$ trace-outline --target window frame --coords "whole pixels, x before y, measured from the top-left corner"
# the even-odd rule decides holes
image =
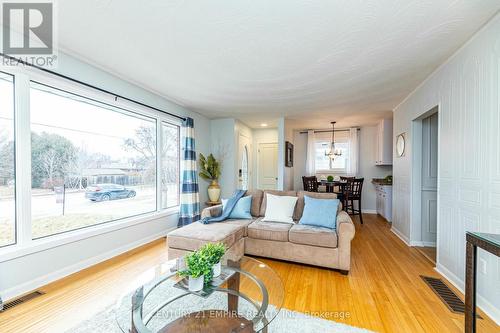
[[[158,176],[162,166],[161,155],[161,126],[162,122],[177,126],[179,130],[179,155],[181,150],[182,139],[181,134],[181,120],[174,117],[149,108],[79,84],[75,82],[52,76],[36,69],[21,66],[8,68],[3,65],[0,69],[3,73],[14,76],[14,116],[16,183],[15,193],[16,205],[16,243],[0,247],[0,262],[91,237],[159,219],[178,214],[179,205],[165,209],[161,209],[161,178]],[[56,89],[120,109],[131,114],[154,119],[157,143],[156,148],[156,165],[157,169],[156,186],[156,211],[124,218],[40,238],[32,239],[31,216],[31,132],[30,109],[30,85],[32,81]],[[179,173],[182,174],[181,165],[181,158],[179,158]],[[181,181],[179,176],[179,190]]]
[[[181,172],[182,174],[181,165],[181,159],[182,159],[181,155],[182,147],[181,149],[182,143],[181,122],[178,124],[174,124],[171,122],[164,121],[160,121],[160,126],[157,126],[157,131],[159,131],[158,138],[162,140],[160,143],[163,145],[163,125],[164,123],[170,126],[174,126],[176,128],[179,140],[177,150],[178,161],[177,165],[179,172],[179,180],[177,190],[177,205],[169,207],[162,208],[162,196],[161,198],[162,193],[159,194],[159,200],[157,205],[160,210],[166,210],[178,207],[180,206],[181,184]],[[157,178],[157,182],[161,183],[161,176]],[[158,170],[162,170],[161,168],[163,167],[162,163]],[[161,145],[156,145],[160,147],[160,153],[161,151]],[[164,158],[160,154],[160,159]],[[161,186],[160,191],[161,193]]]
[[[8,77],[10,76],[12,80],[13,113],[12,115],[13,119],[12,124],[13,137],[14,143],[13,159],[14,189],[14,235],[13,242],[5,245],[0,245],[0,252],[5,248],[16,246],[18,243],[18,226],[17,219],[18,221],[17,210],[17,206],[18,202],[17,197],[17,181],[16,183],[17,175],[17,162],[16,158],[17,156],[16,143],[17,139],[16,116],[16,77],[15,75],[3,70],[3,68],[0,68],[0,74]]]

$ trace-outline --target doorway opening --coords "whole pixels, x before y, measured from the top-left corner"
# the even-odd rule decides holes
[[[437,225],[438,217],[438,169],[439,147],[439,114],[438,105],[413,121],[413,156],[412,160],[413,166],[412,176],[413,194],[412,199],[414,208],[412,214],[411,239],[411,245],[416,247],[425,256],[435,264],[437,259],[437,238],[438,229]]]

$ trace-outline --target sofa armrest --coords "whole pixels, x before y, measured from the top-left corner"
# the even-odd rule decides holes
[[[355,227],[353,222],[350,216],[344,211],[340,211],[337,215],[336,227],[339,237],[342,237],[348,239],[349,241],[353,239],[355,234]]]
[[[355,227],[353,222],[350,216],[345,211],[341,211],[337,216],[337,231],[338,239],[339,261],[339,269],[349,271],[350,269],[351,245],[351,241],[354,237],[355,233]]]
[[[222,205],[215,205],[217,206],[208,207],[203,209],[201,215],[201,219],[205,218],[206,217],[216,217],[222,214]]]

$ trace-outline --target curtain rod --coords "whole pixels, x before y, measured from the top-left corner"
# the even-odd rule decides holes
[[[314,130],[314,133],[330,133],[333,131],[331,130]],[[333,132],[343,132],[350,131],[350,129],[338,129]],[[307,131],[301,131],[298,133],[302,134],[306,134],[309,132]],[[359,131],[362,129],[360,128],[355,128]]]
[[[118,98],[134,103],[141,106],[149,108],[168,115],[184,121],[186,118],[163,110],[149,105],[127,97],[122,96],[102,88],[93,85],[79,80],[56,72],[33,64],[28,63],[22,60],[5,54],[0,51],[0,55],[10,60],[13,60],[26,66],[35,68],[44,72],[82,85],[99,91],[113,96],[115,97],[115,101]]]

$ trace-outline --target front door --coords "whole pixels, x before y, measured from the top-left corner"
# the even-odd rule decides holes
[[[250,153],[250,139],[246,136],[240,133],[239,137],[238,162],[238,188],[243,190],[247,190],[250,188],[251,176],[250,166],[251,160]]]
[[[258,156],[258,171],[259,189],[277,189],[278,169],[278,143],[262,143],[259,145]]]

